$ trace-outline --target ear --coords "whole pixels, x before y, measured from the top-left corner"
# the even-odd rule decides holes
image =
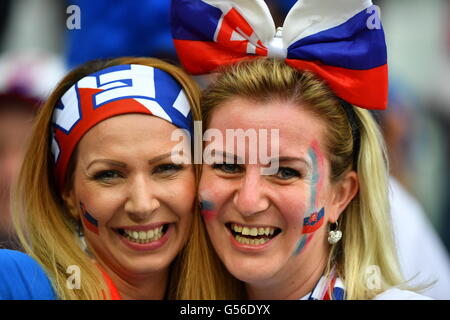
[[[357,173],[354,171],[349,171],[337,182],[333,186],[333,197],[330,206],[332,210],[329,210],[329,217],[328,219],[330,223],[335,223],[339,218],[341,214],[356,195],[359,189],[359,179]]]
[[[76,199],[75,194],[72,190],[65,190],[62,195],[63,200],[71,215],[75,220],[79,220],[80,218],[80,212],[78,202]]]

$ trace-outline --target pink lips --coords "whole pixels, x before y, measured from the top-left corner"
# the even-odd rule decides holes
[[[127,237],[120,236],[122,242],[128,247],[134,250],[139,251],[147,251],[156,250],[163,246],[167,241],[173,228],[173,224],[169,224],[168,228],[164,235],[158,240],[143,244],[134,242],[126,238]],[[130,230],[143,231],[153,229],[164,225],[160,223],[141,227],[142,226],[129,227],[123,228]]]

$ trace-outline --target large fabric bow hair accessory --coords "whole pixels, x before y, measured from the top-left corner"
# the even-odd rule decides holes
[[[367,109],[385,109],[387,105],[388,87],[388,77],[387,56],[384,32],[380,22],[377,8],[369,0],[298,0],[285,19],[283,27],[277,30],[268,8],[263,0],[172,0],[171,14],[174,43],[181,62],[187,71],[196,75],[214,72],[218,67],[246,59],[259,56],[278,57],[297,69],[310,71],[323,78],[339,97],[352,104]]]

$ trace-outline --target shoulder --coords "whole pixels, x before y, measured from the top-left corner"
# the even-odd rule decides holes
[[[373,300],[433,300],[432,298],[418,294],[412,291],[397,289],[399,288],[391,288],[374,297]]]
[[[40,299],[44,300],[49,299],[56,299],[49,279],[39,264],[32,258],[28,255],[22,252],[4,249],[0,249],[0,299],[15,300],[23,300]]]

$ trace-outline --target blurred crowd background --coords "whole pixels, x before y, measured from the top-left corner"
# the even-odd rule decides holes
[[[153,56],[177,63],[170,33],[169,18],[169,0],[72,0],[0,0],[0,242],[6,247],[11,245],[9,214],[9,193],[23,156],[23,147],[40,103],[46,97],[58,80],[71,68],[92,59],[125,56]],[[390,156],[391,174],[418,202],[423,214],[433,227],[448,250],[450,249],[450,203],[450,90],[450,0],[385,0],[373,2],[381,8],[381,16],[387,39],[390,74],[390,100],[388,110],[376,114],[385,135]],[[277,26],[281,26],[285,16],[296,0],[266,0]],[[74,16],[79,8],[79,20]],[[421,233],[415,235],[420,241]]]

